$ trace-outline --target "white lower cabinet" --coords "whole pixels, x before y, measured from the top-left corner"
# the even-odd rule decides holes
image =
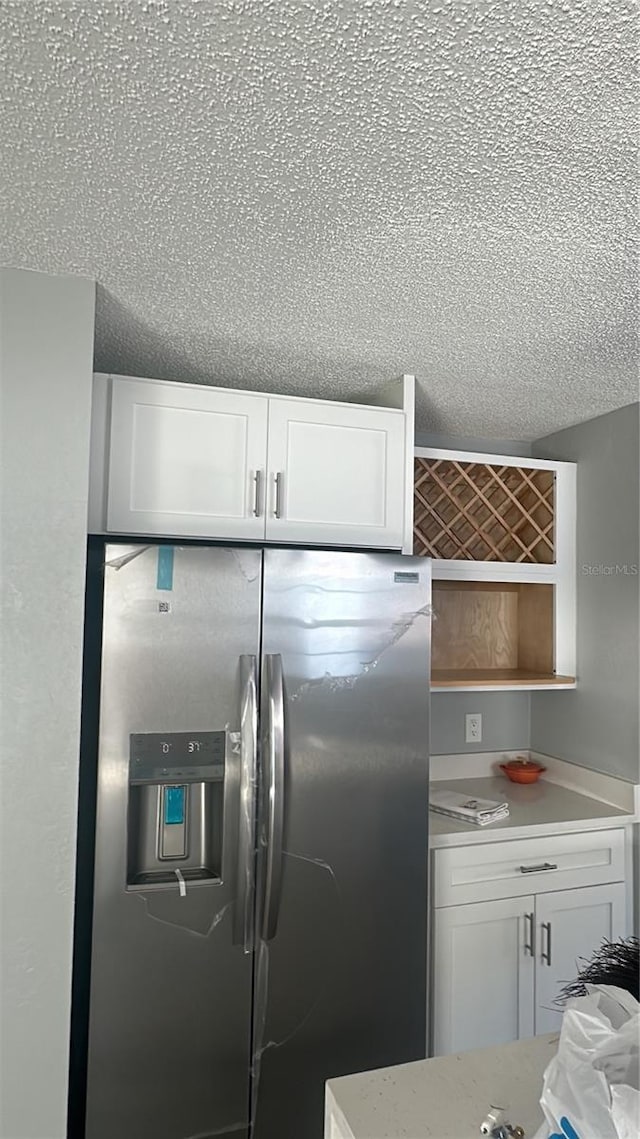
[[[532,937],[533,896],[470,905],[452,906],[436,912],[435,925],[433,1002],[434,1006],[434,1054],[440,1055],[502,1044],[519,1038],[534,1035],[534,958],[526,949],[527,939]]]
[[[617,940],[625,936],[625,887],[623,882],[604,886],[554,892],[536,897],[537,949],[535,1000],[535,1033],[540,1034],[558,1031],[563,1013],[553,1003],[563,985],[575,979],[580,966],[580,958],[589,957],[604,939]]]
[[[435,852],[432,972],[432,1026],[431,1055],[441,1055],[506,1043],[522,1038],[558,1030],[563,1012],[555,1003],[564,985],[574,980],[584,959],[589,959],[605,939],[617,940],[629,934],[625,883],[619,880],[590,885],[588,875],[621,877],[623,830],[615,831],[486,844]],[[449,905],[459,895],[469,899],[476,890],[484,900]],[[573,877],[575,888],[553,889],[554,874],[559,885]],[[591,847],[602,854],[598,865],[589,867]],[[494,897],[487,897],[490,870]],[[517,890],[518,897],[498,896]]]

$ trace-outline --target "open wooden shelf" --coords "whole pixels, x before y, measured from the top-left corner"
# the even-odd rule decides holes
[[[547,685],[567,686],[574,683],[574,677],[556,675],[554,669],[554,585],[549,583],[448,580],[433,581],[432,662],[432,688],[528,686]]]
[[[536,685],[572,686],[576,683],[573,677],[527,671],[523,669],[460,670],[452,669],[432,670],[431,679],[431,686],[435,689],[474,687],[482,686],[489,688],[493,687],[514,686],[532,687]]]

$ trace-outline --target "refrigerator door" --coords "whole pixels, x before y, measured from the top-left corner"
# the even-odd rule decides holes
[[[240,1139],[248,1130],[252,970],[252,868],[254,857],[251,804],[254,789],[256,662],[259,653],[262,559],[259,551],[110,545],[106,549],[87,1112],[86,1139],[183,1139],[216,1135]]]
[[[254,1024],[253,1103],[256,1139],[322,1138],[324,1082],[328,1077],[414,1060],[425,1055],[426,1043],[430,562],[398,555],[270,550],[265,553],[263,610],[262,775],[259,827],[260,854]]]

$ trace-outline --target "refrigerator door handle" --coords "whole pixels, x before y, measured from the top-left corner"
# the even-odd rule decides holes
[[[243,654],[240,658],[240,741],[241,765],[239,795],[238,848],[236,888],[236,898],[233,933],[234,944],[242,944],[245,954],[253,950],[254,930],[254,886],[257,762],[257,734],[258,722],[257,699],[257,657]]]
[[[266,690],[266,733],[264,753],[268,763],[265,807],[267,815],[265,882],[262,916],[262,938],[266,941],[272,940],[276,934],[279,914],[282,871],[284,813],[284,759],[285,737],[284,710],[284,691],[282,659],[279,654],[265,656]]]

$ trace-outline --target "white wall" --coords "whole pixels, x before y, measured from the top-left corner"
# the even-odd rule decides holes
[[[94,283],[76,278],[59,278],[5,269],[0,274],[0,361],[2,453],[1,567],[2,575],[2,722],[0,728],[0,825],[2,861],[1,1066],[0,1139],[61,1139],[66,1133],[66,1111],[73,921],[75,851],[91,381],[93,348]]]
[[[531,748],[635,782],[640,781],[639,666],[640,644],[640,559],[639,536],[640,490],[640,404],[636,403],[538,440],[534,445],[534,455],[577,462],[577,690],[531,694]]]

